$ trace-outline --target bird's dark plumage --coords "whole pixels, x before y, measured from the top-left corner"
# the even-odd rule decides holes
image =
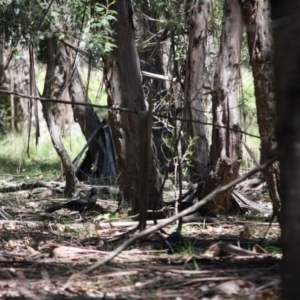
[[[95,207],[97,199],[97,190],[96,188],[92,188],[90,192],[90,193],[89,197],[86,197],[70,201],[66,203],[65,204],[52,206],[45,210],[47,213],[51,213],[58,210],[65,208],[69,209],[70,210],[78,211],[82,217],[84,215],[86,211],[91,210]]]

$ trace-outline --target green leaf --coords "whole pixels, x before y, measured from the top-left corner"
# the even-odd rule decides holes
[[[21,58],[20,57],[20,54],[17,48],[14,48],[13,51],[13,56],[17,59]]]

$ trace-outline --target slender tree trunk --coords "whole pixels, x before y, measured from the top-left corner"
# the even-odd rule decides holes
[[[89,149],[86,155],[85,163],[80,166],[78,176],[80,179],[94,177],[98,179],[102,178],[103,179],[108,178],[111,180],[116,178],[118,172],[117,163],[115,159],[115,150],[110,138],[110,133],[106,120],[100,121],[93,107],[80,105],[80,103],[92,104],[88,98],[76,63],[74,63],[74,51],[61,44],[59,48],[60,58],[63,65],[65,81],[64,94],[68,94],[73,106],[74,117],[77,123],[78,122],[87,142],[91,136],[94,136],[89,144]],[[91,170],[93,166],[93,177]],[[94,134],[96,130],[98,132]],[[85,174],[81,174],[82,171]]]
[[[282,294],[281,299],[289,300],[298,299],[300,294],[300,275],[299,271],[300,261],[300,175],[300,152],[299,148],[300,142],[300,74],[299,70],[300,62],[300,6],[299,1],[292,0],[280,1],[271,0],[271,9],[273,22],[275,63],[276,98],[277,118],[277,123],[276,132],[278,140],[279,150],[280,174],[280,179],[282,195],[282,232],[283,254],[283,263]]]
[[[142,87],[142,81],[138,57],[133,33],[133,29],[131,1],[116,1],[114,8],[118,14],[118,21],[114,23],[114,28],[116,35],[116,43],[117,47],[112,52],[106,61],[104,73],[108,96],[108,101],[110,105],[116,108],[126,108],[132,112],[127,111],[109,110],[109,116],[112,126],[112,132],[116,148],[120,173],[120,182],[123,199],[123,204],[132,207],[132,213],[137,213],[139,209],[138,201],[139,197],[139,158],[140,152],[138,115],[136,112],[146,110],[146,104]],[[160,182],[158,176],[158,163],[154,151],[151,154],[149,181],[149,201],[148,208],[159,203]]]
[[[1,54],[1,74],[0,87],[7,90],[17,90],[17,91],[25,94],[29,94],[29,62],[28,51],[24,50],[22,45],[22,47],[18,45],[17,50],[19,53],[19,57],[15,58],[12,53],[12,49],[6,49],[5,45],[11,38],[10,33],[4,28],[8,25],[6,20],[13,20],[16,16],[14,10],[14,3],[10,3],[4,7],[0,14],[1,20],[0,30],[1,32]],[[1,102],[10,105],[10,115],[11,125],[13,131],[24,132],[24,122],[27,127],[29,114],[29,100],[15,95],[1,95]],[[19,30],[19,28],[11,28],[11,30]]]
[[[9,57],[8,52],[9,51],[5,50],[4,43],[5,37],[4,30],[5,29],[0,26],[0,89],[6,90],[10,90],[10,79],[9,72],[6,65],[8,61]],[[8,122],[4,121],[11,118],[11,123],[13,126],[13,120],[14,114],[13,116],[14,111],[12,105],[10,111],[10,112],[7,110],[2,112],[2,121],[0,127],[0,131],[2,134],[2,131],[6,131],[6,127],[9,127]],[[6,106],[10,106],[12,96],[8,94],[2,94],[0,99],[0,103],[5,105]],[[4,13],[1,13],[1,17],[2,15]]]
[[[205,125],[198,123],[194,123],[193,121],[197,121],[204,122],[204,109],[202,93],[202,89],[204,81],[204,71],[206,51],[207,29],[207,4],[201,4],[199,1],[191,7],[189,17],[189,43],[186,61],[185,98],[185,103],[183,113],[184,118],[191,121],[184,123],[185,141],[183,149],[184,151],[188,148],[191,138],[197,138],[193,147],[192,146],[193,153],[191,160],[193,165],[191,169],[192,174],[192,178],[201,180],[206,176],[208,161],[208,142]]]
[[[277,144],[274,139],[275,133],[274,134],[276,120],[275,109],[275,89],[273,65],[273,40],[271,28],[271,21],[269,0],[253,0],[249,1],[241,1],[242,12],[244,21],[247,29],[247,35],[251,67],[254,80],[257,115],[257,120],[259,128],[259,132],[262,139],[261,152],[261,163],[264,163],[270,150],[276,148]],[[271,200],[273,204],[273,208],[279,222],[281,221],[280,212],[279,172],[279,164],[276,163],[266,169],[264,172]]]
[[[139,57],[141,61],[141,70],[161,75],[167,75],[167,66],[164,65],[165,62],[163,58],[165,47],[167,49],[165,38],[159,39],[163,34],[159,35],[159,29],[155,20],[160,17],[152,11],[152,7],[150,1],[140,1],[137,5],[141,14],[137,13],[138,23],[139,28],[137,28],[139,37],[144,41],[150,41],[148,46],[139,51]],[[167,104],[169,92],[168,94],[169,83],[160,79],[151,78],[144,76],[142,80],[144,91],[148,98],[154,102],[154,107],[158,108],[154,112],[158,113],[171,107]],[[167,122],[163,122],[158,118],[154,116],[152,130],[153,139],[160,164],[160,169],[163,173],[167,167],[168,159],[170,156],[170,149],[164,144],[163,139],[166,138],[170,138],[172,134]],[[149,18],[145,18],[146,14]]]
[[[215,188],[220,185],[224,185],[233,180],[237,177],[242,157],[242,152],[241,135],[237,132],[240,128],[238,121],[238,100],[237,96],[238,86],[240,81],[239,72],[240,57],[242,41],[242,18],[241,11],[238,0],[226,0],[224,3],[224,14],[220,48],[214,80],[213,107],[213,128],[211,158],[211,170],[204,193],[206,194]],[[221,211],[219,212],[229,211],[231,207],[231,190],[216,197],[214,202],[210,202],[207,206],[208,211]]]
[[[29,78],[29,58],[28,51],[20,48],[22,47],[18,47],[18,49],[20,56],[18,59],[14,58],[10,61],[9,74],[10,84],[11,90],[16,90],[21,93],[29,94],[29,87],[30,83]],[[24,128],[28,127],[29,120],[30,110],[29,106],[30,100],[14,95],[11,96],[13,108],[12,109],[14,117],[12,121],[14,129],[19,132],[23,132]]]
[[[55,123],[53,115],[51,111],[51,104],[46,101],[41,101],[43,110],[43,114],[46,121],[51,138],[54,147],[61,160],[66,178],[65,194],[70,194],[75,192],[76,182],[75,172],[72,163],[68,154],[63,145],[60,135],[59,129]],[[55,71],[55,56],[53,43],[53,39],[47,37],[46,41],[47,45],[47,58],[48,60],[46,74],[44,88],[43,97],[48,98],[52,98],[53,92],[53,83]]]

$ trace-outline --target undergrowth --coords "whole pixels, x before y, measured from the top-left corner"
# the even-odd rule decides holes
[[[45,132],[39,140],[37,147],[35,144],[34,138],[32,138],[30,142],[29,153],[27,153],[27,137],[26,132],[20,135],[10,134],[1,140],[0,141],[0,174],[4,176],[3,180],[9,175],[18,175],[20,181],[29,180],[35,180],[38,178],[41,180],[54,180],[60,175],[61,169],[60,160],[53,146],[48,132]],[[68,152],[72,160],[77,156],[85,144],[85,140],[80,131],[78,130],[70,136],[70,134],[66,134],[62,139],[66,149]]]

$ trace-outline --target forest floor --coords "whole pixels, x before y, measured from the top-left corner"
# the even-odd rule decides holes
[[[278,223],[273,222],[269,229],[269,222],[264,222],[265,216],[246,214],[239,216],[231,216],[212,218],[207,222],[190,222],[183,225],[182,234],[184,239],[176,248],[176,254],[169,254],[164,245],[163,234],[152,234],[132,245],[112,260],[87,274],[87,268],[108,255],[130,237],[136,234],[133,230],[137,225],[133,222],[126,221],[118,216],[100,215],[95,211],[89,214],[86,222],[78,222],[78,214],[63,210],[50,214],[43,213],[45,208],[58,201],[66,200],[31,191],[21,192],[0,193],[0,208],[10,216],[7,220],[1,217],[0,224],[0,299],[154,299],[280,299],[281,267],[281,256],[278,241],[280,234]],[[102,206],[109,205],[116,208],[116,201],[99,197],[98,201]],[[175,232],[176,227],[175,223],[164,228],[167,233]],[[258,200],[269,205],[266,198]]]

